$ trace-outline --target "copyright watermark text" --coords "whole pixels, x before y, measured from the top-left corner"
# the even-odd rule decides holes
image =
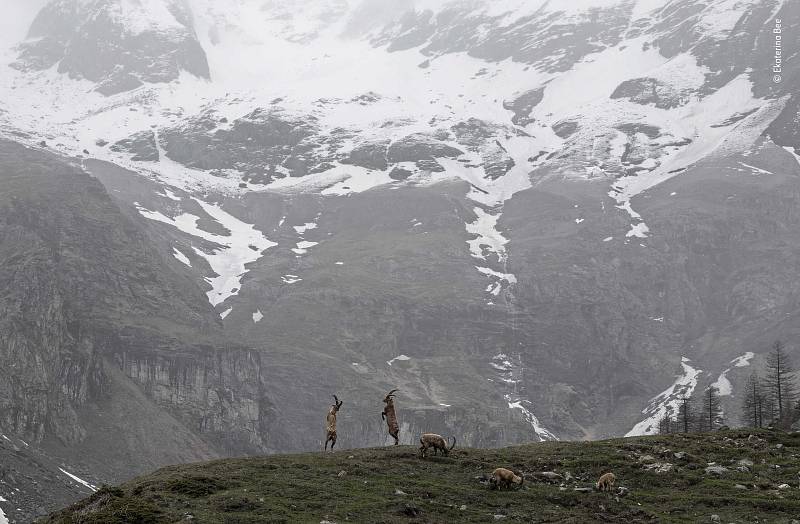
[[[775,18],[775,25],[772,31],[774,38],[774,57],[772,66],[773,82],[777,84],[782,82],[783,64],[783,48],[782,44],[783,36],[783,28],[781,19]]]

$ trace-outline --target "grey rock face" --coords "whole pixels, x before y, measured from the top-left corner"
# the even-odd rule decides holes
[[[44,70],[58,63],[58,71],[74,78],[86,79],[98,84],[97,90],[103,94],[110,95],[136,88],[144,82],[167,82],[177,79],[182,70],[207,79],[210,75],[205,53],[196,37],[187,5],[177,0],[166,2],[171,20],[160,19],[160,15],[143,12],[135,5],[128,9],[118,0],[102,0],[86,3],[75,0],[53,0],[39,13],[30,30],[31,41],[22,44],[18,60],[12,66],[24,70]]]
[[[159,131],[159,139],[168,157],[189,167],[206,170],[235,169],[244,173],[255,182],[269,182],[279,167],[285,168],[295,176],[304,176],[329,158],[320,158],[312,154],[319,143],[316,137],[317,130],[316,119],[312,116],[297,116],[273,109],[257,109],[227,125],[212,111],[204,112],[181,125]]]
[[[392,143],[387,150],[387,160],[392,163],[405,162],[410,162],[435,161],[435,157],[440,157],[455,158],[461,155],[462,151],[451,146],[439,142],[432,137],[420,134],[409,135]]]
[[[244,174],[244,180],[264,184],[284,176],[300,177],[332,168],[335,162],[358,166],[377,171],[395,170],[400,162],[414,163],[417,171],[444,171],[436,158],[456,158],[462,155],[463,151],[444,142],[448,138],[447,133],[406,135],[396,140],[366,141],[346,151],[342,151],[346,140],[356,135],[356,131],[338,128],[324,132],[320,130],[315,116],[289,113],[274,105],[271,109],[258,109],[230,123],[224,122],[212,111],[207,111],[176,126],[159,131],[159,140],[169,158],[192,168],[206,170],[234,170]],[[500,176],[514,165],[506,152],[488,137],[480,136],[484,141],[465,139],[470,144],[479,144],[473,149],[482,151],[487,171],[492,176]],[[142,134],[137,134],[117,147],[131,147],[142,142]],[[458,128],[457,135],[466,136],[466,128]],[[408,178],[398,169],[393,177]]]
[[[787,91],[788,83],[772,84],[772,76],[767,69],[771,60],[771,48],[774,44],[772,33],[764,28],[772,27],[774,18],[780,18],[788,24],[796,24],[800,15],[797,6],[784,3],[779,11],[775,11],[776,4],[772,2],[753,2],[740,5],[739,18],[729,31],[721,32],[698,25],[697,14],[714,4],[697,0],[686,0],[681,2],[673,2],[657,12],[655,22],[645,31],[654,37],[653,43],[665,57],[673,57],[682,52],[690,50],[701,65],[710,68],[700,94],[707,94],[724,85],[739,74],[747,74],[756,86],[755,92],[770,92],[774,94]],[[793,72],[797,71],[797,64],[787,64]],[[798,78],[787,74],[786,79]]]
[[[342,160],[342,163],[351,164],[376,170],[384,170],[388,168],[387,148],[390,141],[381,141],[379,142],[369,142],[358,145],[352,149],[350,153]]]
[[[270,413],[274,408],[268,398],[268,393],[260,378],[267,374],[258,353],[242,348],[220,353],[210,346],[197,346],[183,349],[183,354],[176,355],[151,351],[143,344],[127,348],[114,355],[115,362],[123,372],[160,406],[180,413],[187,423],[196,425],[196,431],[227,454],[244,453],[257,454],[272,449],[269,435],[273,433]],[[122,349],[126,344],[114,344]]]
[[[154,131],[144,131],[134,135],[129,138],[117,142],[110,147],[111,150],[117,152],[127,152],[131,154],[131,160],[138,161],[159,161],[159,154]]]
[[[557,136],[561,138],[566,138],[572,135],[578,130],[579,126],[578,122],[572,121],[563,121],[557,123],[553,125],[553,129]]]
[[[374,46],[387,46],[388,51],[399,51],[421,46],[422,53],[431,56],[464,51],[473,56],[495,63],[509,58],[515,61],[535,65],[543,70],[555,72],[567,70],[586,55],[614,45],[620,41],[628,24],[630,5],[592,9],[581,15],[565,19],[562,12],[534,13],[507,24],[502,15],[493,17],[475,8],[472,3],[449,5],[437,13],[427,10],[417,12],[409,11],[397,21],[385,27],[373,41]],[[495,31],[484,31],[488,27],[499,29]]]
[[[414,174],[410,171],[405,169],[398,166],[395,166],[389,173],[389,177],[395,180],[404,180],[408,178]]]
[[[504,108],[513,112],[512,122],[517,125],[524,127],[534,121],[529,116],[533,108],[541,102],[544,92],[544,87],[534,89],[524,92],[514,99],[503,103]]]
[[[796,153],[800,154],[800,95],[793,95],[788,102],[783,110],[771,124],[766,132],[778,145],[792,147]]]
[[[508,173],[516,164],[507,151],[496,138],[508,135],[509,131],[500,126],[474,118],[470,118],[451,127],[451,130],[455,136],[458,143],[465,146],[469,150],[480,154],[482,161],[482,166],[486,177],[494,180]]]
[[[625,81],[619,85],[611,95],[611,99],[624,98],[630,99],[633,102],[644,105],[653,105],[658,108],[663,109],[669,109],[685,105],[688,101],[688,93],[684,93],[661,81],[651,78],[639,78]]]

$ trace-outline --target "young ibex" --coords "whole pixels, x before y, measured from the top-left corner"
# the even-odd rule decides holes
[[[503,487],[510,488],[513,483],[521,487],[524,481],[524,476],[520,475],[516,475],[513,471],[505,468],[498,468],[493,471],[489,480],[491,489],[500,489]]]
[[[389,432],[389,433],[395,440],[394,446],[399,444],[399,426],[397,420],[394,404],[394,394],[398,389],[394,389],[389,392],[383,400],[386,405],[382,412],[382,419],[386,420]]]
[[[344,403],[338,399],[336,395],[332,395],[335,401],[333,405],[331,405],[326,417],[326,433],[325,450],[327,450],[328,442],[331,442],[331,451],[334,447],[337,439],[337,432],[336,428],[337,416],[338,411]]]
[[[614,474],[609,472],[602,475],[599,479],[596,484],[596,488],[600,491],[611,491],[613,490],[616,478]]]
[[[452,450],[455,445],[456,441],[455,437],[452,437],[453,441],[451,446],[447,448],[447,442],[441,435],[430,433],[423,433],[420,438],[421,447],[420,448],[420,453],[423,458],[425,457],[428,449],[432,448],[437,455],[441,451],[444,455],[448,455],[450,450]]]

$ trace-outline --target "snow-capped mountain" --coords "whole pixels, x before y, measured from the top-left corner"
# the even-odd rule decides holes
[[[247,346],[259,363],[256,377],[222,366],[218,381],[199,379],[209,372],[162,348],[109,348],[123,376],[222,454],[312,448],[319,439],[311,416],[334,390],[349,395],[341,433],[353,445],[376,443],[382,434],[371,410],[381,391],[400,387],[405,396],[404,442],[423,429],[457,432],[475,446],[553,438],[587,438],[654,431],[656,418],[676,408],[677,397],[712,383],[724,384],[733,411],[737,385],[768,339],[789,334],[795,314],[795,201],[800,162],[798,126],[800,4],[777,0],[455,0],[303,0],[56,0],[16,12],[31,23],[27,36],[5,37],[0,82],[0,130],[6,138],[63,155],[99,179],[120,209],[142,228],[172,272],[198,286],[221,321],[207,330]],[[782,35],[782,70],[775,74],[776,35]],[[215,416],[221,382],[227,389],[224,414]],[[281,430],[301,426],[302,439]],[[24,426],[0,427],[27,436]]]

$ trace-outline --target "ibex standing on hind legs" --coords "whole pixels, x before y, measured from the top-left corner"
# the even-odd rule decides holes
[[[397,420],[394,404],[394,394],[398,389],[394,389],[389,392],[383,400],[386,405],[381,413],[382,419],[386,420],[389,432],[389,433],[395,440],[394,446],[399,444],[399,426]]]
[[[327,450],[328,442],[331,442],[331,452],[333,449],[337,439],[337,432],[336,428],[337,416],[338,411],[344,402],[338,400],[337,395],[332,395],[335,401],[333,405],[331,405],[326,417],[326,438],[324,450]]]

